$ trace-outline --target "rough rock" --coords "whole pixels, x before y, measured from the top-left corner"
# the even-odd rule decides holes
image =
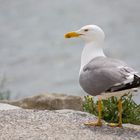
[[[36,96],[26,98],[14,101],[10,100],[1,100],[0,103],[5,103],[13,105],[18,106],[25,109],[41,109],[54,110],[65,109],[82,110],[82,104],[83,102],[82,97],[69,95],[60,94],[50,93],[52,94],[46,93],[45,94],[41,94]]]
[[[125,124],[123,128],[112,128],[104,124],[102,127],[88,127],[83,124],[83,122],[91,121],[96,120],[96,117],[90,114],[78,111],[68,110],[59,110],[55,111],[41,110],[37,110],[17,109],[19,110],[14,110],[0,111],[0,140],[139,140],[140,138],[140,127],[138,126],[130,125],[126,125]]]
[[[19,107],[7,104],[1,103],[0,104],[0,110],[5,110],[18,109],[22,109]]]

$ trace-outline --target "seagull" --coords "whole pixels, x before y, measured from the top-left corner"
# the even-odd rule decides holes
[[[137,92],[140,86],[140,76],[139,76],[137,71],[130,67],[124,62],[116,59],[110,58],[105,55],[103,51],[104,42],[105,38],[105,34],[104,32],[99,26],[95,25],[87,25],[83,27],[76,31],[69,32],[65,34],[65,38],[70,38],[77,37],[82,39],[85,41],[85,45],[82,52],[81,57],[81,63],[79,75],[79,82],[83,90],[87,93],[93,96],[97,96],[98,98],[98,120],[95,122],[86,122],[85,125],[92,126],[102,126],[102,120],[101,122],[102,112],[102,102],[101,102],[103,98],[108,98],[114,96],[115,96],[119,99],[118,102],[118,115],[119,119],[118,123],[112,123],[108,124],[109,126],[116,127],[122,127],[122,104],[121,97],[125,94],[130,92],[132,93]]]

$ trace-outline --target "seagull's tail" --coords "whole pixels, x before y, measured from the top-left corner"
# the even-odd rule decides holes
[[[132,80],[130,83],[123,84],[116,86],[115,86],[110,89],[106,91],[108,92],[116,92],[125,90],[134,89],[136,89],[133,91],[138,91],[136,90],[140,89],[140,76],[136,74],[134,76],[133,82]]]
[[[133,89],[136,88],[134,89],[140,88],[140,76],[136,74],[135,73],[133,81],[124,85],[125,86],[121,88],[116,91],[131,89]]]
[[[136,74],[134,75],[134,79],[132,83],[132,86],[134,86],[134,88],[138,88],[136,87],[140,88],[140,76]]]

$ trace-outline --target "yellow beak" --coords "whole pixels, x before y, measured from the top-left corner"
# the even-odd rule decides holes
[[[65,38],[69,38],[78,37],[81,35],[76,32],[69,32],[63,36],[65,36]]]

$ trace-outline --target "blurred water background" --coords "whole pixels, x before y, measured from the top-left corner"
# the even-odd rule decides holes
[[[108,56],[121,59],[127,62],[131,66],[140,72],[140,1],[138,0],[87,0],[83,1],[79,0],[17,0],[0,0],[0,78],[5,77],[6,81],[5,87],[11,92],[11,98],[15,99],[33,95],[46,92],[65,93],[75,95],[85,95],[85,94],[80,87],[78,82],[78,78],[80,63],[80,56],[84,44],[80,39],[66,40],[63,35],[67,32],[72,30],[76,30],[87,24],[96,24],[103,28],[106,34],[105,52]],[[134,98],[135,100],[140,103],[140,94]]]

